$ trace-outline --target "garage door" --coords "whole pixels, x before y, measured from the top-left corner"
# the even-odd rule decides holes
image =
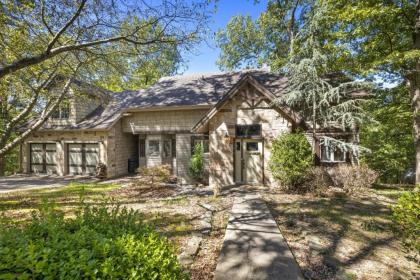
[[[32,173],[40,173],[53,174],[57,174],[57,160],[56,143],[31,143],[30,146],[30,169]]]
[[[74,175],[94,175],[96,171],[96,167],[99,162],[99,144],[75,143],[73,144],[68,144],[68,158],[69,174]]]

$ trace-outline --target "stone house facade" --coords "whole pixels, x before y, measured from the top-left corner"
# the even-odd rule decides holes
[[[161,79],[154,85],[144,90],[113,93],[79,82],[74,83],[69,99],[43,127],[29,137],[21,146],[21,165],[24,173],[53,173],[59,175],[93,175],[98,162],[107,165],[107,177],[113,177],[123,175],[134,171],[136,166],[147,167],[164,164],[168,164],[180,183],[192,183],[189,173],[189,164],[194,145],[200,143],[204,145],[210,186],[222,186],[240,184],[275,184],[267,165],[271,152],[271,141],[280,134],[290,132],[299,127],[305,127],[305,123],[299,116],[298,112],[273,106],[272,101],[281,94],[287,84],[287,80],[280,75],[259,70],[215,74],[166,77]],[[350,156],[343,154],[337,155],[320,146],[318,141],[312,141],[308,132],[308,140],[316,149],[320,161],[331,163],[348,161]],[[355,135],[349,132],[341,132],[343,138],[350,139]]]

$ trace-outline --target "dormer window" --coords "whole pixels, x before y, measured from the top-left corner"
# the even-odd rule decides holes
[[[69,119],[70,111],[70,105],[69,101],[62,101],[53,113],[51,117],[53,119],[59,120],[62,119]]]

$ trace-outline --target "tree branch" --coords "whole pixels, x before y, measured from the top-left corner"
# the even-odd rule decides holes
[[[80,15],[85,5],[86,1],[87,0],[82,0],[77,10],[70,20],[60,29],[49,43],[46,50],[46,53],[49,53],[52,48],[59,38],[73,23]]]

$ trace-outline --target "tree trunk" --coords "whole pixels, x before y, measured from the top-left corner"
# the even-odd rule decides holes
[[[413,115],[413,124],[414,140],[416,155],[416,167],[415,172],[416,170],[415,181],[416,185],[420,183],[420,82],[418,77],[416,82],[414,86],[412,86],[412,102],[414,114]],[[420,64],[418,67],[420,72]],[[420,75],[416,73],[417,77],[418,76]]]
[[[412,95],[413,119],[413,125],[414,141],[416,153],[416,170],[415,181],[416,185],[420,183],[420,60],[417,60],[415,67],[411,73],[410,73],[408,78],[411,90]],[[420,50],[420,1],[417,0],[416,5],[416,13],[414,30],[413,35],[413,49]]]
[[[4,176],[5,175],[5,171],[4,158],[2,157],[0,157],[0,176]]]

